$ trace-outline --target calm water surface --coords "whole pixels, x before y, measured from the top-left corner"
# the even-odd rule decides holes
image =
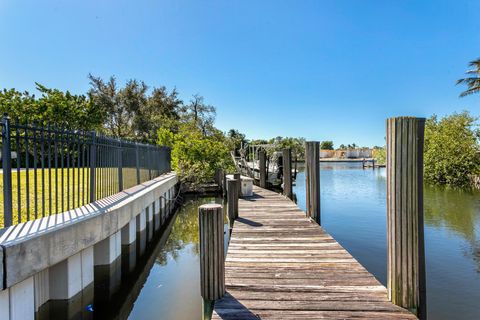
[[[427,274],[427,287],[429,319],[480,319],[480,193],[425,187],[425,231]],[[362,170],[360,163],[321,163],[321,196],[322,224],[344,247],[384,284],[386,284],[386,184],[385,170]],[[199,280],[197,207],[202,203],[220,201],[213,198],[190,200],[180,209],[167,240],[159,244],[159,249],[154,252],[154,265],[143,272],[144,282],[136,298],[127,300],[130,305],[125,308],[129,319],[161,319],[190,320],[201,319],[202,309]],[[305,210],[305,188],[304,173],[299,173],[295,189],[299,207]]]
[[[429,319],[480,319],[480,193],[425,186],[425,238],[427,285],[427,305]],[[360,163],[321,163],[321,208],[322,226],[386,286],[387,253],[386,244],[386,178],[385,169],[375,170],[369,169],[363,170]],[[299,207],[305,211],[305,178],[303,173],[299,173],[295,190]]]
[[[167,241],[161,248],[139,295],[128,318],[141,320],[152,319],[195,320],[201,318],[203,307],[200,292],[200,273],[198,227],[198,206],[207,203],[222,203],[222,199],[208,198],[200,198],[198,199],[187,199],[184,205],[179,210]],[[228,231],[225,236],[228,243]],[[229,225],[225,224],[226,231]]]

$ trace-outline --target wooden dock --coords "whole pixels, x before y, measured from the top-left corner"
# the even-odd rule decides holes
[[[386,288],[355,259],[334,239],[319,226],[305,217],[305,213],[299,209],[297,205],[282,195],[254,186],[254,197],[239,200],[239,217],[234,224],[225,264],[225,273],[226,295],[221,299],[216,301],[212,319],[355,319],[418,319],[414,315],[388,301]]]

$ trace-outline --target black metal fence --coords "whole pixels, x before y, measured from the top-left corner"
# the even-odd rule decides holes
[[[75,131],[12,121],[5,114],[1,120],[1,153],[2,173],[0,199],[0,229],[26,221],[66,211],[114,194],[128,188],[152,179],[170,170],[170,148],[138,143],[102,136],[92,132]]]

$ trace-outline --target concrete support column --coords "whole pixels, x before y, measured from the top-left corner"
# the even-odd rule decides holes
[[[121,231],[116,232],[116,233],[94,245],[94,265],[96,266],[105,265],[109,265],[113,263],[121,254]]]
[[[35,312],[37,312],[43,304],[45,304],[50,298],[50,288],[49,281],[50,283],[50,278],[49,274],[50,268],[48,268],[41,271],[34,275],[35,300]]]
[[[122,275],[127,276],[135,268],[136,262],[136,243],[135,245],[136,237],[136,228],[137,222],[136,218],[132,218],[129,223],[122,228],[121,233],[121,242],[122,246],[121,251],[122,256],[121,265],[122,271]]]
[[[121,231],[118,231],[94,246],[95,282],[95,287],[94,291],[95,303],[102,303],[106,303],[112,297],[115,292],[117,292],[121,282],[121,258],[121,246],[122,240]]]
[[[5,290],[0,291],[0,319],[21,320],[35,320],[35,314],[34,281],[32,276],[17,284]]]
[[[136,217],[137,221],[137,252],[139,256],[143,255],[145,251],[146,247],[147,234],[146,229],[146,211],[145,209]]]
[[[136,218],[132,218],[129,223],[122,228],[121,233],[121,244],[124,245],[129,245],[135,242],[136,238]]]
[[[154,203],[152,203],[145,209],[146,211],[147,229],[147,236],[149,242],[153,237],[153,218],[154,214],[153,213],[154,207]]]
[[[49,281],[49,299],[54,300],[65,300],[70,299],[80,292],[94,281],[94,271],[93,267],[94,263],[94,252],[93,247],[89,247],[50,268],[48,273]],[[36,283],[40,286],[40,281]]]
[[[141,213],[136,216],[136,229],[137,233],[145,230],[146,228],[146,211],[144,208]]]
[[[154,219],[154,230],[157,231],[160,227],[161,223],[160,212],[160,198],[156,199],[153,205]]]
[[[10,305],[9,289],[5,289],[7,290],[1,290],[0,293],[0,319],[9,319],[10,315],[10,310],[9,303]]]

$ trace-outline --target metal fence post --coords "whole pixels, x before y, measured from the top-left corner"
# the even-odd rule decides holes
[[[120,193],[123,189],[123,161],[122,156],[123,154],[122,143],[123,142],[119,141],[119,148],[117,149],[118,163],[118,185],[119,191]]]
[[[11,159],[10,130],[10,120],[6,113],[1,120],[3,124],[2,131],[2,156],[3,180],[4,210],[4,227],[8,227],[12,225],[13,221],[12,193]],[[17,162],[18,160],[18,154],[17,156]]]
[[[152,178],[152,171],[151,173],[152,165],[152,160],[153,162],[152,155],[152,148],[150,145],[147,150],[148,150],[147,153],[149,176],[149,180],[153,179]]]
[[[168,148],[167,151],[167,172],[173,171],[172,170],[172,148]]]
[[[96,187],[95,180],[96,172],[96,141],[96,132],[92,131],[94,132],[91,132],[91,139],[92,139],[90,147],[90,202],[94,202],[96,199]]]
[[[135,143],[136,149],[136,172],[137,184],[140,184],[140,166],[139,151],[139,147],[137,143]]]

